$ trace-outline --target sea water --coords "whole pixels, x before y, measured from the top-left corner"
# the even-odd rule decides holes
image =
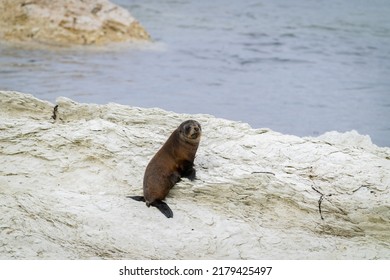
[[[214,1],[200,0],[148,0],[113,0],[118,4],[130,10],[152,36],[153,44],[104,48],[99,50],[84,48],[68,50],[29,49],[0,45],[0,90],[16,90],[33,94],[37,97],[54,102],[58,96],[65,96],[80,102],[104,104],[110,102],[142,107],[157,107],[181,113],[207,113],[215,116],[249,123],[254,128],[267,128],[284,133],[302,136],[314,136],[333,130],[342,132],[352,130],[369,135],[374,143],[380,146],[390,146],[390,1],[386,0],[293,0],[274,0],[250,1],[218,0]]]

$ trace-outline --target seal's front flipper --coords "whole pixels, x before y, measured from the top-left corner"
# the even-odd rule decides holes
[[[168,218],[173,218],[173,213],[169,206],[164,202],[159,200],[154,202],[151,205],[157,208]]]
[[[142,196],[127,196],[125,197],[133,199],[137,201],[145,202],[145,198]]]
[[[187,178],[192,181],[194,181],[196,178],[196,170],[192,167],[189,168],[185,170],[181,173],[181,177],[183,177]]]

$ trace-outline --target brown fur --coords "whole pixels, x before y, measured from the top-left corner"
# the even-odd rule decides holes
[[[201,135],[201,127],[199,123],[193,120],[189,120],[184,122],[173,132],[165,143],[150,161],[146,168],[143,183],[143,187],[144,197],[131,197],[140,201],[145,201],[148,207],[151,205],[156,207],[165,215],[169,218],[174,216],[169,207],[163,201],[166,197],[173,186],[179,181],[181,177],[186,177],[191,180],[195,180],[196,170],[192,167],[198,147]]]

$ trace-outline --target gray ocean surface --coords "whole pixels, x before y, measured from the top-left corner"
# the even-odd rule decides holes
[[[137,18],[153,37],[155,43],[144,46],[126,46],[95,50],[80,48],[69,50],[30,50],[0,44],[0,89],[26,92],[52,102],[60,95],[82,102],[103,104],[111,102],[140,107],[157,107],[181,113],[205,113],[220,117],[249,123],[254,128],[268,128],[282,133],[303,136],[314,136],[333,130],[342,132],[352,130],[369,135],[376,145],[390,147],[390,1],[386,0],[301,0],[225,1],[155,0],[112,1],[125,7]]]

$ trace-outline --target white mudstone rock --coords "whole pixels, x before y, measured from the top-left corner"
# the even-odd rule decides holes
[[[390,148],[380,148],[372,144],[368,136],[363,136],[354,131],[344,133],[330,132],[316,138],[285,135],[266,129],[253,129],[246,124],[216,118],[206,115],[183,115],[156,109],[144,109],[112,104],[104,105],[80,104],[65,98],[58,98],[56,113],[53,104],[37,99],[30,95],[3,91],[0,97],[0,259],[7,259],[120,259],[124,258],[135,259],[388,259],[390,255]],[[198,180],[191,182],[185,178],[174,187],[166,199],[174,214],[173,219],[167,219],[156,209],[130,199],[125,195],[142,195],[142,177],[147,163],[174,129],[185,119],[196,119],[202,124],[203,135],[195,162]]]

